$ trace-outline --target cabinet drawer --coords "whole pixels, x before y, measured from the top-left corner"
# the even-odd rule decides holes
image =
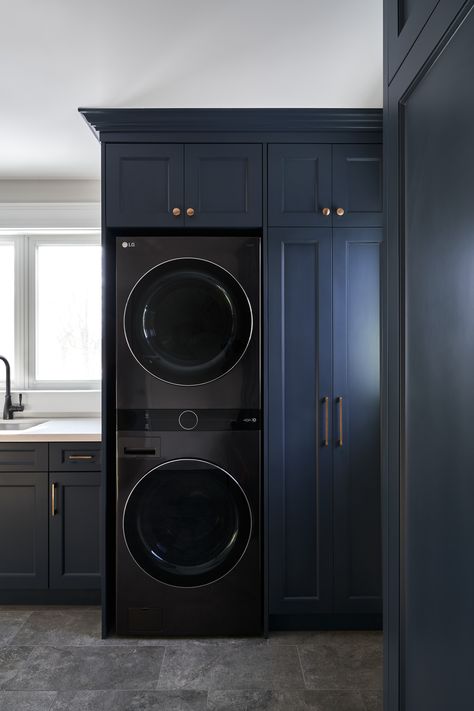
[[[48,443],[17,443],[11,442],[9,443],[0,443],[0,472],[37,471],[47,471],[48,467]]]
[[[98,443],[81,443],[73,442],[71,443],[53,443],[49,445],[50,471],[100,471],[101,467],[101,445]]]

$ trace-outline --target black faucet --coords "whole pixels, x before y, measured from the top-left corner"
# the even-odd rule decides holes
[[[3,419],[10,420],[8,419],[13,419],[13,412],[21,412],[24,410],[24,406],[22,404],[22,394],[19,395],[19,403],[14,405],[11,398],[11,388],[10,365],[8,361],[4,356],[0,356],[0,360],[1,360],[5,363],[6,373],[6,381],[5,396],[3,412]]]

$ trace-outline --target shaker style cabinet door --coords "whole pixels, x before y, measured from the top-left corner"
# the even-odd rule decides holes
[[[387,24],[388,30],[388,60],[389,82],[400,66],[428,20],[439,3],[439,0],[385,0],[385,12],[388,18]],[[448,0],[450,3],[457,0]]]
[[[184,225],[183,192],[183,145],[179,144],[107,144],[105,166],[106,221],[108,226],[137,227],[176,227]]]
[[[333,144],[333,227],[383,227],[383,207],[382,144]]]
[[[269,441],[269,607],[271,615],[330,612],[332,608],[331,473],[331,361],[332,325],[331,302],[331,229],[276,228],[269,231],[269,297],[268,350],[271,355],[268,362],[269,394],[268,419]]]
[[[258,144],[186,144],[185,149],[185,219],[187,227],[211,227],[248,228],[262,226],[262,146]]]
[[[270,226],[318,226],[324,227],[332,225],[331,145],[319,144],[273,144],[268,147],[268,222]],[[326,215],[323,211],[330,210]]]
[[[334,531],[334,612],[339,613],[382,613],[381,493],[380,400],[381,338],[381,248],[383,237],[382,229],[365,228],[361,229],[334,229],[333,241],[334,369],[334,391],[333,422],[335,442],[333,451]]]
[[[50,549],[50,587],[57,589],[95,589],[100,587],[99,545],[100,541],[99,512],[100,472],[65,472],[49,474],[50,501],[50,520],[49,527]]]
[[[48,588],[48,550],[47,485],[48,477],[47,472],[18,472],[0,473],[0,589],[7,590],[44,589]]]

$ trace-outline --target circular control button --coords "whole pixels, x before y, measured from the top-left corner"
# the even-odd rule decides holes
[[[198,423],[198,418],[197,414],[193,411],[189,410],[185,410],[179,415],[178,422],[182,429],[187,430],[191,430],[195,429]]]

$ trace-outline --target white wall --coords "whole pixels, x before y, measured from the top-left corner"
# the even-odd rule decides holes
[[[14,0],[2,10],[2,26],[6,28],[0,44],[0,66],[9,68],[0,77],[0,179],[99,178],[99,146],[77,112],[77,106],[129,107],[381,107],[382,103],[382,0],[133,0],[84,0],[73,2],[62,0]]]

